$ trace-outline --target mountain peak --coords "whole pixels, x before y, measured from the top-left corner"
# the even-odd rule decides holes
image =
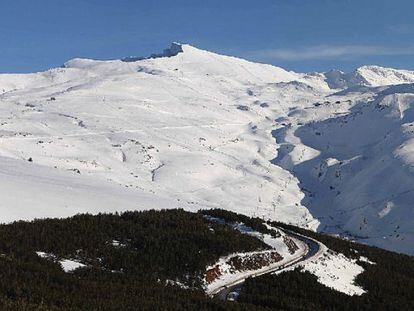
[[[145,59],[151,58],[172,57],[178,55],[178,54],[183,52],[183,44],[176,42],[172,42],[169,48],[164,49],[162,53],[155,53],[150,55],[149,57],[131,56],[120,59],[125,62],[133,62]]]

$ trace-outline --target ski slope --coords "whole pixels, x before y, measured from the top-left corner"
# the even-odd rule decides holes
[[[78,213],[170,208],[193,210],[208,208],[222,208],[246,214],[295,224],[313,229],[348,235],[354,239],[398,251],[413,254],[414,230],[412,202],[414,192],[413,165],[414,161],[413,116],[414,72],[371,66],[361,67],[349,75],[338,71],[305,74],[290,72],[274,66],[250,62],[201,50],[188,45],[173,44],[171,48],[152,58],[129,58],[124,60],[100,61],[81,59],[70,60],[63,67],[32,74],[0,74],[0,216],[1,222],[46,217],[64,217]]]

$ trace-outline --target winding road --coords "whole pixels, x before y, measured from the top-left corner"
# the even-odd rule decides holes
[[[250,275],[248,277],[255,277],[262,275],[273,273],[277,271],[281,271],[290,268],[303,262],[317,257],[322,254],[326,247],[318,241],[306,236],[297,233],[289,230],[278,228],[283,231],[287,234],[294,238],[303,242],[307,245],[307,249],[306,253],[294,258],[289,262],[284,264],[277,267],[273,267],[259,273],[253,273]],[[246,279],[245,277],[222,286],[214,291],[211,296],[219,298],[221,300],[227,300],[229,293],[234,292],[239,293]]]

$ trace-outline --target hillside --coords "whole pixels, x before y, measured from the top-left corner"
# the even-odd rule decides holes
[[[411,293],[414,287],[414,258],[346,241],[278,223],[266,223],[259,219],[220,210],[211,210],[193,213],[173,209],[160,211],[130,212],[119,214],[79,215],[64,219],[48,219],[0,225],[0,309],[5,310],[120,310],[270,310],[274,309],[295,310],[356,310],[371,310],[410,309],[414,306]],[[260,270],[263,259],[254,255],[269,251],[269,241],[273,241],[273,251],[283,257],[289,256],[284,243],[289,236],[281,230],[280,225],[286,230],[293,230],[313,237],[328,246],[321,256],[297,264],[293,272],[286,269],[280,274],[267,274],[252,279],[248,278],[242,287],[238,302],[228,302],[205,295],[209,266],[230,256],[251,254],[231,267],[227,278],[249,269]],[[359,289],[351,293],[346,289]]]
[[[207,300],[199,289],[200,275],[208,263],[213,261],[221,255],[236,251],[249,251],[263,248],[263,244],[259,241],[217,224],[209,223],[199,215],[186,213],[181,210],[172,210],[167,212],[125,213],[121,215],[82,215],[62,220],[44,220],[31,223],[21,222],[0,226],[2,237],[0,242],[1,258],[0,306],[2,310],[72,310],[77,309],[104,310],[135,309],[138,305],[140,310],[172,309],[179,310],[198,307],[214,309],[216,304]],[[194,289],[184,290],[181,282],[194,286]]]
[[[358,241],[413,255],[414,232],[413,197],[413,114],[413,72],[372,66],[364,66],[349,74],[339,72],[303,74],[264,64],[258,64],[201,50],[188,45],[175,44],[163,53],[147,58],[128,58],[123,60],[101,61],[73,58],[62,67],[34,74],[0,74],[0,194],[2,198],[0,222],[49,217],[65,217],[81,213],[118,212],[133,210],[180,208],[190,211],[209,208],[224,208],[231,211],[347,236]]]

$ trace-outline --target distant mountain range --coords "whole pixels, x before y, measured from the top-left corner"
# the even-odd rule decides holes
[[[376,246],[414,255],[414,71],[368,66],[361,67],[350,73],[335,70],[323,73],[296,73],[273,66],[221,55],[176,43],[162,53],[146,58],[129,57],[123,60],[100,61],[85,59],[71,59],[63,67],[32,74],[0,74],[0,221],[7,222],[23,219],[70,216],[74,214],[169,208],[183,208],[190,211],[212,208],[221,208],[252,216],[279,221],[343,236]]]

